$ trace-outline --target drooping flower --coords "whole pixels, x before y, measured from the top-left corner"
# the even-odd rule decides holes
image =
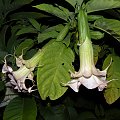
[[[107,87],[107,83],[111,82],[106,80],[107,71],[110,65],[111,65],[111,61],[108,67],[105,70],[101,71],[95,67],[94,62],[93,49],[91,40],[90,35],[86,12],[82,9],[80,9],[78,16],[78,23],[79,39],[80,44],[79,49],[80,64],[80,68],[78,72],[72,73],[71,74],[72,80],[65,84],[63,85],[68,86],[69,86],[76,92],[80,91],[79,90],[79,87],[81,84],[85,86],[85,87],[89,89],[93,89],[98,87],[98,90],[101,91],[105,88]]]
[[[8,77],[10,78],[10,83],[15,87],[13,88],[18,90],[18,92],[31,92],[35,90],[31,89],[35,86],[33,78],[34,76],[33,72],[39,61],[41,54],[41,53],[39,50],[32,58],[28,60],[25,60],[21,57],[23,56],[18,56],[20,57],[16,58],[16,64],[18,68],[19,66],[19,69],[15,71],[13,71],[13,69],[11,67],[7,65],[6,58],[2,69],[2,73],[8,73]],[[33,84],[33,86],[26,87],[26,83],[25,85],[26,80],[30,80]]]

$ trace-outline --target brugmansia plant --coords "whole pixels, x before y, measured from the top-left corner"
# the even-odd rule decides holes
[[[4,34],[2,41],[4,46],[0,46],[0,52],[3,53],[0,57],[4,60],[4,65],[2,66],[2,70],[0,86],[0,91],[3,91],[6,85],[5,97],[1,100],[0,107],[6,106],[3,116],[3,120],[11,120],[16,119],[25,120],[23,119],[30,120],[41,119],[45,120],[56,119],[66,120],[66,118],[75,119],[76,116],[78,120],[79,119],[89,119],[83,114],[77,115],[75,108],[68,102],[73,103],[66,98],[62,104],[54,108],[51,104],[55,102],[53,100],[59,101],[64,95],[64,98],[67,93],[78,94],[80,93],[72,93],[73,91],[78,92],[85,89],[81,89],[82,86],[89,91],[95,90],[100,92],[97,93],[99,94],[103,93],[106,101],[109,105],[113,103],[120,97],[120,66],[119,68],[120,62],[119,53],[116,52],[116,46],[114,45],[110,46],[110,44],[115,42],[119,44],[120,40],[120,23],[118,13],[120,16],[120,12],[118,8],[120,8],[120,1],[118,0],[64,0],[62,6],[60,1],[53,3],[42,3],[32,6],[32,9],[39,9],[40,13],[32,12],[29,14],[22,11],[22,14],[21,13],[10,14],[8,18],[12,20],[3,24],[1,22],[1,26],[0,36],[5,30],[5,36],[7,33],[7,31],[11,30],[11,37],[9,40],[5,40]],[[98,105],[95,109],[95,115],[89,113],[88,117],[93,119],[97,119],[96,116],[100,119],[99,117],[102,116],[108,117],[105,119],[110,119],[108,113],[102,114],[103,109],[100,105],[98,111]],[[112,20],[107,14],[113,12],[112,18],[117,18]],[[42,105],[43,100],[47,102],[47,106]],[[13,25],[11,29],[9,27],[9,22]],[[4,19],[7,21],[7,13]],[[70,113],[69,117],[65,114]],[[33,2],[28,0],[27,4],[28,3]],[[17,16],[15,22],[14,21],[15,16]],[[13,96],[8,97],[11,93]],[[6,47],[5,42],[8,42]],[[8,46],[10,44],[12,48]],[[69,88],[72,88],[72,92]],[[60,117],[58,114],[60,111]],[[22,15],[25,16],[21,18]],[[38,16],[43,16],[39,18]],[[15,43],[12,45],[11,43]],[[51,113],[53,116],[51,117]]]

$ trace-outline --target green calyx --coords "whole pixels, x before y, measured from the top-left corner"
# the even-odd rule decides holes
[[[24,60],[24,63],[27,68],[32,68],[36,67],[37,63],[38,64],[41,57],[41,50],[38,50],[38,51],[32,58],[28,60]]]
[[[90,76],[92,73],[92,66],[94,66],[93,53],[93,49],[91,40],[90,36],[90,32],[87,18],[87,13],[82,9],[80,9],[78,15],[78,24],[79,40],[80,45],[79,49],[80,65],[80,70],[82,74],[87,73],[86,77],[87,76]]]

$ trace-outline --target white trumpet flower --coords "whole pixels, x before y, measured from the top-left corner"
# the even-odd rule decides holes
[[[107,71],[112,62],[112,60],[106,69],[102,71],[101,71],[95,67],[93,57],[93,49],[91,45],[93,44],[89,42],[86,41],[88,40],[85,40],[83,44],[80,47],[80,70],[78,72],[72,73],[71,72],[71,76],[73,79],[66,84],[65,85],[65,86],[69,86],[76,92],[80,91],[79,90],[79,87],[81,84],[85,86],[85,87],[89,89],[93,89],[98,87],[98,90],[101,91],[105,88],[107,87],[107,83],[111,82],[106,80]],[[86,50],[86,47],[90,48]]]
[[[72,80],[65,84],[63,85],[68,86],[69,86],[76,92],[80,91],[79,90],[79,86],[82,85],[89,89],[99,88],[97,89],[100,91],[107,87],[107,83],[111,82],[106,80],[107,71],[112,62],[112,60],[106,69],[102,71],[101,71],[95,67],[94,63],[94,59],[92,43],[90,37],[89,28],[87,19],[87,15],[85,11],[81,9],[79,12],[78,16],[78,20],[79,36],[79,42],[81,43],[79,47],[80,66],[79,72],[71,73]]]

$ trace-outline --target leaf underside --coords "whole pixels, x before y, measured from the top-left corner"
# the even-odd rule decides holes
[[[88,13],[96,11],[104,10],[109,9],[116,8],[120,7],[120,1],[118,0],[99,0],[99,3],[98,0],[91,0],[87,2],[86,7]]]

